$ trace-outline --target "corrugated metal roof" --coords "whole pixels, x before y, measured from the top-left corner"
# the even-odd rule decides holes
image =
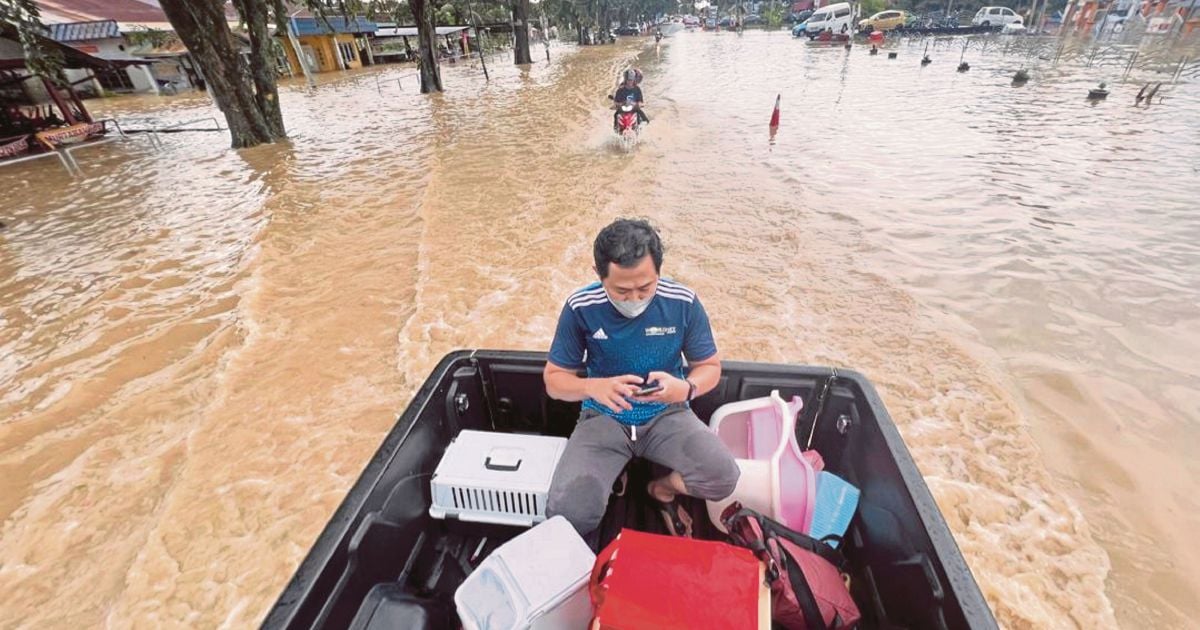
[[[378,37],[413,36],[417,35],[417,27],[381,27],[374,33]],[[435,26],[436,35],[446,35],[456,33],[469,28],[468,26]]]
[[[119,63],[94,57],[69,46],[55,41],[47,37],[37,35],[38,40],[52,48],[57,50],[63,55],[65,68],[97,68],[102,69],[114,67]],[[6,39],[15,42],[20,40],[16,27],[0,20],[0,39]],[[25,68],[25,61],[22,57],[15,59],[0,59],[0,69]]]
[[[113,20],[63,23],[47,25],[50,39],[60,42],[70,42],[111,38],[120,38],[121,34],[117,22]]]
[[[328,23],[338,33],[375,33],[378,27],[376,23],[359,17],[355,17],[348,21],[341,17],[328,17]],[[289,20],[294,26],[296,35],[301,36],[331,34],[330,29],[326,26],[325,21],[319,18],[305,17],[296,17]]]
[[[156,3],[135,0],[36,0],[46,18],[58,17],[60,20],[74,22],[96,20],[114,20],[118,22],[137,23],[168,23],[167,17]]]

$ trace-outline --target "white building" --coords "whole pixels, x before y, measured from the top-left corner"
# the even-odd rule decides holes
[[[161,87],[150,68],[150,62],[135,56],[129,50],[129,44],[120,32],[117,22],[113,20],[48,24],[49,38],[93,56],[110,61],[124,62],[120,68],[95,73],[94,80],[97,87],[109,92],[148,92],[159,93]],[[73,84],[89,78],[91,70],[66,70],[67,78]]]

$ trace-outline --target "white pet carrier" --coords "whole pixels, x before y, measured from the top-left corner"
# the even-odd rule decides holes
[[[531,526],[546,519],[546,502],[553,474],[567,442],[565,438],[463,430],[448,446],[431,480],[432,496],[431,516],[440,519],[451,517],[466,521],[522,526]]]

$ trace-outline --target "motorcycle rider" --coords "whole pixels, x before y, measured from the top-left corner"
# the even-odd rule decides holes
[[[639,122],[649,123],[649,119],[644,113],[641,108],[644,102],[642,92],[638,84],[638,74],[633,68],[624,72],[624,80],[613,95],[614,104],[613,125],[614,131],[619,131],[618,119],[620,112],[620,106],[631,98],[638,114]]]

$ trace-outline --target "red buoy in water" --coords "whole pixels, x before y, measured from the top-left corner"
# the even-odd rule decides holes
[[[771,116],[769,126],[772,128],[778,128],[780,121],[780,103],[781,95],[777,95],[772,115]]]

